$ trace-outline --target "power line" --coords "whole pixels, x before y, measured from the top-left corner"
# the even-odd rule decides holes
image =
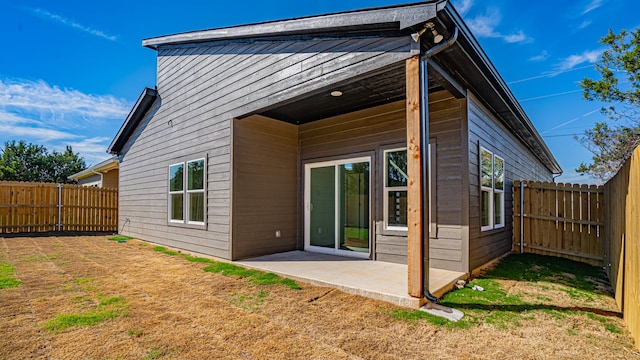
[[[508,85],[529,81],[544,78],[552,77],[565,73],[573,71],[581,70],[593,67],[593,63],[589,65],[565,70],[560,70],[546,73],[532,77],[523,79],[516,80],[508,82],[507,83]]]
[[[574,133],[572,134],[566,134],[548,135],[543,135],[541,136],[547,138],[558,137],[573,136],[580,135],[584,135],[581,133]]]
[[[573,93],[581,92],[584,90],[579,89],[578,90],[574,90],[563,92],[545,95],[535,97],[519,100],[519,102],[523,102],[537,100],[552,97],[563,95],[565,95]]]

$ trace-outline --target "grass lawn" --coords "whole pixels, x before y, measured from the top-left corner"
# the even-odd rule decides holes
[[[615,305],[604,273],[595,267],[561,259],[528,255],[510,255],[494,268],[467,284],[465,288],[449,293],[440,303],[462,310],[466,314],[461,322],[452,323],[423,312],[407,309],[327,288],[314,286],[224,262],[219,262],[131,239],[95,237],[0,238],[0,285],[0,352],[0,359],[46,358],[57,359],[232,359],[251,358],[318,359],[424,359],[428,353],[439,359],[527,359],[640,358]]]

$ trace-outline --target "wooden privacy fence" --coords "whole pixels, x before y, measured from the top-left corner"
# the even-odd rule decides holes
[[[85,187],[75,185],[47,183],[8,182],[0,181],[0,234],[7,233],[66,231],[99,232],[117,231],[118,193],[116,189]]]
[[[514,181],[514,251],[564,257],[598,266],[604,266],[604,186],[577,185],[557,183],[524,181]]]
[[[637,147],[632,156],[619,171],[615,177],[605,184],[606,210],[606,221],[607,225],[605,232],[607,243],[605,248],[606,268],[615,293],[616,301],[623,314],[624,319],[628,326],[636,344],[640,344],[640,191],[640,147]]]

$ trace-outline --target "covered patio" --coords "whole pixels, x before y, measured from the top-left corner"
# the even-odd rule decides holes
[[[417,308],[421,306],[420,298],[412,297],[407,294],[408,280],[408,265],[345,257],[304,251],[291,251],[237,261],[235,262],[244,266],[270,272],[316,285],[331,287],[346,292],[384,301],[411,308]],[[429,285],[431,293],[439,297],[450,290],[458,279],[466,278],[466,273],[433,268],[429,268]]]

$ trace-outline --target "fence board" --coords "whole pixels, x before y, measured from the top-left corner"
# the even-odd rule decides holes
[[[623,317],[636,343],[640,343],[640,308],[637,304],[640,300],[640,172],[640,147],[637,147],[631,157],[613,178],[605,184],[605,193],[604,191],[606,213],[603,207],[598,209],[598,216],[606,216],[606,221],[608,225],[605,230],[607,245],[605,249],[607,264],[606,268],[614,289],[616,301],[623,313]]]
[[[604,187],[593,187],[570,184],[559,184],[524,181],[524,190],[522,194],[524,201],[524,215],[522,219],[522,225],[525,230],[523,252],[564,257],[598,266],[604,266],[604,252],[601,246],[601,229],[604,225],[603,219],[600,218]],[[514,202],[519,202],[520,191],[519,186],[520,182],[515,182],[514,187]],[[519,250],[520,236],[514,233],[514,243],[513,248]],[[519,211],[514,211],[514,223],[519,224],[521,220]]]
[[[117,231],[117,221],[118,193],[116,189],[94,188],[65,184],[60,187],[61,197],[60,219],[58,219],[58,185],[51,183],[0,182],[0,233],[45,232],[59,230],[66,231]],[[58,220],[60,225],[58,230]]]
[[[521,209],[520,194],[520,181],[518,180],[514,182],[513,199],[513,209],[514,214],[520,214]],[[520,231],[521,227],[519,221],[513,221],[513,230],[514,242],[512,247],[513,251],[520,252]]]

